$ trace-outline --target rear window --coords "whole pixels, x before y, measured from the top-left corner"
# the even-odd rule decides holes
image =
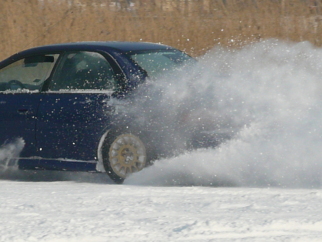
[[[155,78],[168,72],[175,70],[179,70],[183,66],[188,63],[189,63],[195,60],[188,55],[180,51],[176,50],[163,50],[159,51],[155,51],[133,52],[129,53],[130,58],[145,71],[150,78]]]

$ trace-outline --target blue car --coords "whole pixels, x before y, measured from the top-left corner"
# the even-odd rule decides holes
[[[141,170],[157,157],[155,131],[135,124],[129,115],[120,111],[122,105],[117,105],[117,100],[127,100],[133,92],[149,78],[153,78],[164,71],[181,65],[194,59],[179,50],[161,44],[126,42],[80,42],[43,46],[29,49],[13,55],[0,63],[0,144],[4,145],[10,143],[13,139],[22,138],[25,142],[25,146],[20,155],[18,165],[20,169],[31,169],[81,171],[93,171],[106,172],[115,182],[120,183],[130,174]]]

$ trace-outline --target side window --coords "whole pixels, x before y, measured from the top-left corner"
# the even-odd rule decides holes
[[[52,70],[59,55],[57,54],[52,54],[48,55],[40,55],[27,57],[19,60],[5,67],[0,70],[0,91],[21,90],[40,90],[45,80],[49,77]]]
[[[72,53],[67,53],[62,59],[53,78],[53,80],[49,88],[51,91],[64,90],[114,90],[116,86],[116,81],[115,74],[109,62],[101,54],[94,52],[74,52]]]

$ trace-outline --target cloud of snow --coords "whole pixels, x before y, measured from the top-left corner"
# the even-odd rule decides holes
[[[171,127],[169,137],[175,135],[175,144],[182,144],[183,149],[189,135],[176,135],[181,132],[180,127],[189,127],[192,123],[198,127],[196,131],[212,129],[223,130],[231,129],[234,136],[215,148],[188,150],[178,155],[156,161],[154,165],[129,177],[124,183],[147,185],[199,185],[222,186],[246,186],[311,187],[321,187],[322,181],[322,104],[322,49],[317,49],[306,42],[298,43],[287,43],[276,40],[267,40],[246,47],[240,50],[228,50],[217,47],[201,58],[197,68],[188,71],[186,75],[157,82],[156,87],[162,90],[155,107],[148,112],[166,119],[162,128]],[[184,122],[180,124],[180,117],[185,118]],[[144,106],[145,110],[150,107]]]
[[[25,144],[24,140],[22,138],[18,138],[12,142],[5,144],[0,147],[0,171],[5,171],[11,166],[16,166],[18,158]]]

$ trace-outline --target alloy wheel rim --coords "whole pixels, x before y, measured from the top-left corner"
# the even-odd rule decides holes
[[[109,159],[111,167],[116,174],[122,178],[126,178],[128,175],[141,170],[145,167],[146,163],[146,150],[144,145],[140,138],[132,134],[123,134],[117,137],[113,142],[110,147],[109,154]]]

